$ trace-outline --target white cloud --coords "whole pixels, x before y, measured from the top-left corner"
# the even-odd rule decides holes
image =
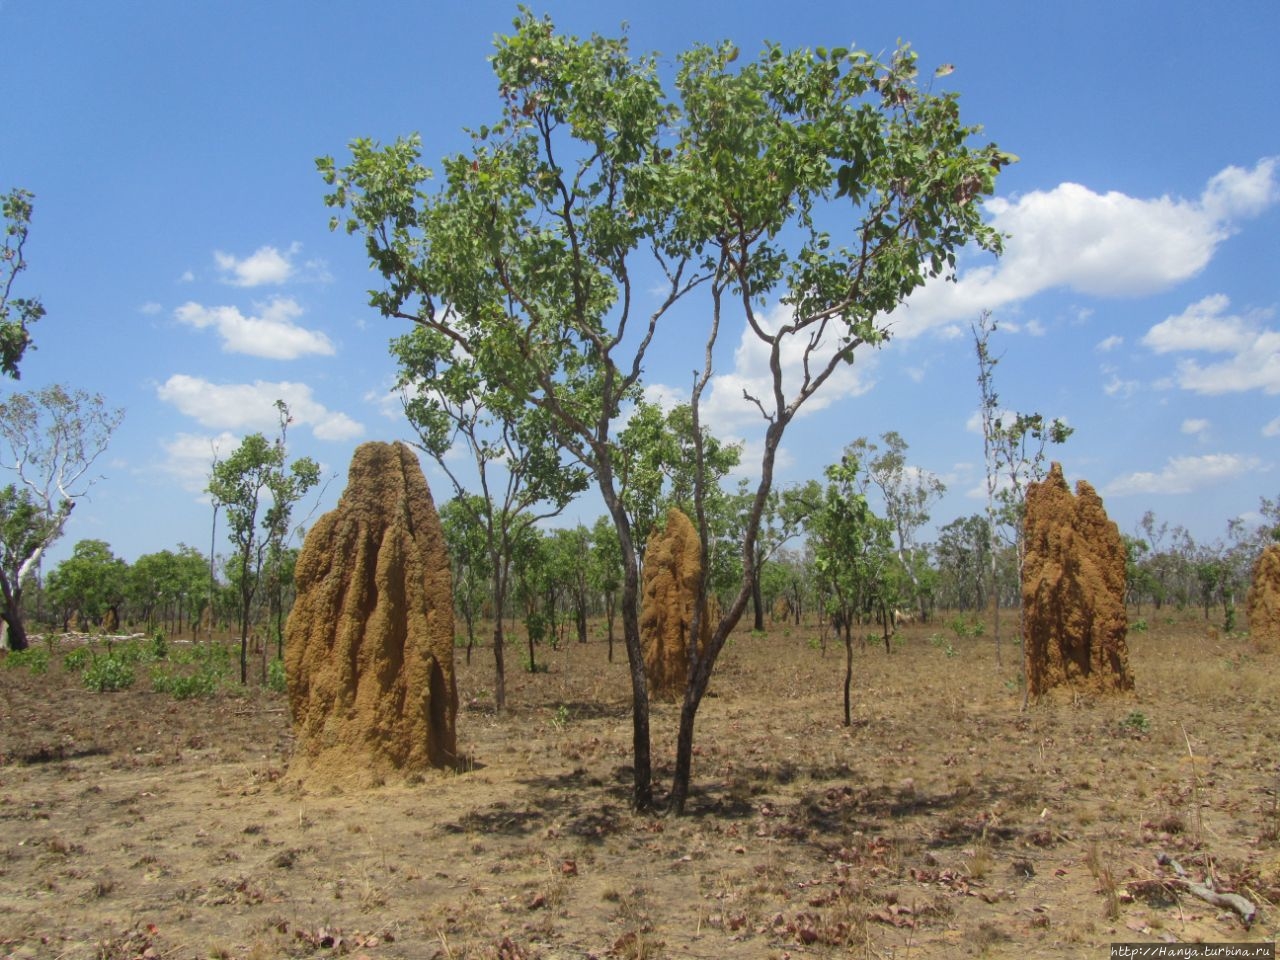
[[[143,304],[139,309],[143,315],[152,316],[160,314],[163,310],[162,305],[156,302],[148,301]]]
[[[175,478],[182,488],[194,493],[203,493],[208,483],[210,471],[215,455],[224,456],[239,445],[240,438],[229,432],[224,431],[216,436],[180,433],[170,440],[162,443],[166,458],[160,468]]]
[[[282,400],[288,405],[295,424],[310,427],[316,438],[323,440],[351,440],[364,434],[364,426],[345,414],[328,410],[313,398],[311,388],[303,383],[255,381],[251,384],[215,384],[199,378],[178,374],[169,378],[157,391],[159,398],[209,429],[252,430],[273,433],[279,425],[275,401]]]
[[[335,353],[334,345],[324,333],[303,328],[294,322],[305,310],[292,298],[276,297],[263,304],[254,305],[258,316],[246,316],[233,306],[206,307],[194,302],[187,302],[175,310],[174,316],[179,322],[198,329],[213,327],[222,339],[224,351],[271,359],[288,360],[309,354],[331,355]]]
[[[1232,354],[1228,359],[1203,366],[1193,358],[1180,361],[1177,368],[1177,382],[1182,388],[1203,394],[1221,394],[1259,389],[1269,394],[1280,393],[1280,332],[1262,325],[1274,315],[1270,310],[1254,311],[1245,315],[1226,314],[1231,302],[1226,296],[1219,294],[1207,297],[1189,307],[1181,314],[1169,317],[1152,327],[1143,338],[1143,343],[1157,353],[1194,351]]]
[[[734,355],[734,366],[730,372],[713,376],[709,393],[703,401],[703,419],[715,432],[722,424],[762,425],[764,421],[756,404],[744,398],[744,392],[759,399],[772,413],[773,378],[770,368],[770,349],[745,324]],[[846,397],[858,396],[870,390],[874,383],[870,376],[877,363],[876,348],[865,346],[857,350],[855,364],[840,366],[812,398],[801,408],[800,416],[819,411]],[[790,400],[795,396],[803,377],[807,336],[788,337],[779,353],[784,395]],[[779,303],[759,316],[760,325],[767,331],[775,331],[791,317],[790,308]],[[830,334],[809,359],[810,373],[820,370],[838,347]],[[663,388],[676,391],[680,388]]]
[[[404,405],[402,391],[392,384],[381,390],[368,390],[363,397],[364,401],[374,406],[377,411],[378,415],[393,421],[400,422],[405,419]]]
[[[300,245],[296,243],[283,253],[273,246],[264,246],[242,259],[220,251],[214,253],[215,262],[223,276],[223,282],[239,287],[252,287],[270,284],[281,284],[290,279],[295,271],[291,259],[300,249]]]
[[[1124,343],[1124,338],[1117,335],[1112,335],[1099,342],[1095,347],[1096,351],[1102,353],[1110,352],[1120,346]]]
[[[189,283],[194,282],[195,278],[194,272],[188,269],[181,274],[179,278],[179,283]]]
[[[1280,417],[1277,417],[1266,424],[1262,429],[1263,436],[1272,437],[1280,435]]]
[[[1103,386],[1103,391],[1108,397],[1127,398],[1136,393],[1140,386],[1139,382],[1135,380],[1126,380],[1121,378],[1113,367],[1104,367],[1102,372],[1110,377]]]
[[[1181,425],[1181,433],[1199,437],[1201,439],[1206,439],[1211,425],[1210,420],[1203,418],[1188,418],[1183,421]]]
[[[994,198],[987,203],[992,225],[1007,236],[1003,256],[997,263],[965,270],[954,283],[933,279],[913,295],[906,306],[895,312],[895,333],[904,337],[1019,302],[1049,289],[1064,288],[1094,296],[1136,296],[1164,290],[1199,273],[1234,229],[1235,220],[1257,215],[1280,198],[1276,157],[1262,159],[1252,170],[1230,167],[1213,176],[1198,200],[1164,197],[1142,200],[1114,191],[1101,195],[1079,184],[1063,183],[1049,191],[1035,191],[1013,200]]]
[[[735,481],[745,478],[753,484],[758,483],[764,450],[764,438],[746,439],[739,437],[729,437],[724,439],[725,445],[734,444],[741,446],[739,464],[729,472],[728,479]],[[774,470],[775,477],[784,474],[794,466],[796,461],[784,442],[775,453]]]
[[[1136,472],[1119,477],[1109,483],[1103,491],[1104,495],[1119,496],[1134,494],[1187,494],[1212,487],[1258,468],[1260,461],[1255,457],[1248,457],[1235,454],[1210,454],[1202,456],[1190,456],[1170,458],[1161,472]]]
[[[648,403],[656,405],[665,413],[669,413],[676,407],[690,402],[690,398],[687,390],[662,384],[651,384],[644,387],[643,396]]]

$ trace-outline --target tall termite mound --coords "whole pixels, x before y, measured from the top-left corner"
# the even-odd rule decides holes
[[[696,528],[683,512],[674,508],[669,512],[665,529],[655,530],[649,539],[645,555],[640,629],[650,693],[654,697],[668,699],[679,696],[685,688],[689,666],[689,642],[701,568],[701,550]],[[699,632],[700,649],[705,647],[710,638],[710,616],[703,615]]]
[[[448,766],[455,762],[457,695],[453,661],[453,611],[450,567],[442,528],[424,476],[412,450],[404,444],[365,443],[355,451],[346,488],[336,508],[319,519],[306,538],[295,567],[297,597],[286,627],[286,672],[296,743],[289,776],[307,781],[365,786],[416,776],[430,767]]]
[[[1255,564],[1246,602],[1250,639],[1260,650],[1269,651],[1280,649],[1280,544],[1272,544],[1261,553]]]
[[[1037,697],[1056,687],[1067,686],[1077,691],[1103,692],[1133,689],[1126,644],[1127,622],[1124,604],[1126,551],[1116,524],[1108,518],[1101,499],[1087,482],[1079,481],[1074,497],[1065,481],[1060,464],[1054,463],[1047,478],[1030,486],[1026,498],[1025,533],[1026,553],[1022,581],[1025,643],[1024,652],[1028,693]]]

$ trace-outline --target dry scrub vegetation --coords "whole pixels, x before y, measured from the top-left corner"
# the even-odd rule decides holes
[[[1014,667],[996,671],[992,643],[933,625],[910,627],[891,656],[875,645],[858,653],[855,725],[840,726],[843,655],[811,646],[814,629],[776,626],[766,635],[734,635],[700,716],[691,816],[641,817],[629,812],[629,713],[625,662],[608,663],[601,640],[548,652],[549,672],[509,677],[509,715],[495,718],[489,697],[491,653],[460,666],[462,772],[358,793],[308,792],[284,776],[291,739],[281,696],[259,688],[182,701],[154,692],[91,693],[53,657],[47,675],[0,669],[0,957],[43,958],[469,958],[1102,957],[1109,941],[1275,940],[1280,896],[1280,770],[1274,750],[1280,700],[1276,655],[1257,653],[1244,635],[1219,635],[1200,620],[1149,615],[1150,630],[1129,635],[1137,693],[1112,699],[1060,700],[1020,712]],[[1178,889],[1161,853],[1260,906],[1253,926]],[[654,761],[663,773],[671,761],[677,706],[656,704]]]

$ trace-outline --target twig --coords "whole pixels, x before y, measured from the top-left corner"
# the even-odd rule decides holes
[[[1199,883],[1190,879],[1182,866],[1168,855],[1161,852],[1156,859],[1158,864],[1171,867],[1178,876],[1176,880],[1171,880],[1187,892],[1215,906],[1230,908],[1239,914],[1246,926],[1251,925],[1256,917],[1257,909],[1253,903],[1244,897],[1237,894],[1225,894],[1217,892],[1209,885]]]

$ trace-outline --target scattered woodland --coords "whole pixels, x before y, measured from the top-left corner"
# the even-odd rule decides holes
[[[393,342],[408,423],[452,485],[434,492],[449,554],[459,699],[457,767],[351,794],[310,790],[287,776],[292,741],[283,653],[306,506],[321,478],[315,461],[289,455],[290,408],[277,401],[278,434],[252,434],[209,468],[212,548],[177,544],[126,562],[101,540],[83,540],[56,566],[43,565],[123,415],[103,398],[60,386],[0,399],[0,583],[5,640],[0,686],[0,956],[82,958],[353,956],[379,958],[1078,956],[1112,941],[1275,939],[1280,783],[1273,753],[1275,652],[1250,637],[1237,607],[1280,520],[1280,505],[1263,497],[1257,530],[1229,522],[1223,539],[1203,544],[1151,513],[1124,535],[1133,693],[1024,701],[1020,628],[1025,493],[1071,450],[1063,421],[1001,407],[987,314],[972,323],[988,495],[984,511],[947,522],[933,515],[943,482],[912,464],[908,439],[891,430],[850,440],[841,459],[809,482],[777,488],[772,469],[789,424],[837,371],[890,338],[883,317],[931,277],[950,275],[961,248],[1001,249],[979,208],[1014,157],[960,120],[959,98],[919,82],[915,53],[767,48],[751,62],[731,43],[683,52],[673,86],[623,39],[570,37],[523,9],[492,57],[501,114],[432,177],[415,135],[385,145],[355,138],[345,160],[318,159],[334,226],[362,240],[382,284],[370,303],[406,331]],[[689,660],[674,700],[653,695],[643,667],[640,583],[652,537],[681,509],[700,553]],[[723,324],[750,330],[774,380],[746,400],[760,412],[759,468],[735,486],[744,448],[719,439],[702,406]],[[5,197],[6,240],[0,274],[0,367],[13,378],[44,307],[14,294],[33,206],[28,192]],[[664,407],[647,400],[642,375],[659,330],[687,303],[708,318],[687,403]],[[589,489],[606,511],[591,527],[558,520]],[[1248,901],[1255,913],[1204,900],[1195,885]],[[662,304],[648,313],[631,293],[658,285]],[[788,307],[786,323],[765,317],[766,302]]]

